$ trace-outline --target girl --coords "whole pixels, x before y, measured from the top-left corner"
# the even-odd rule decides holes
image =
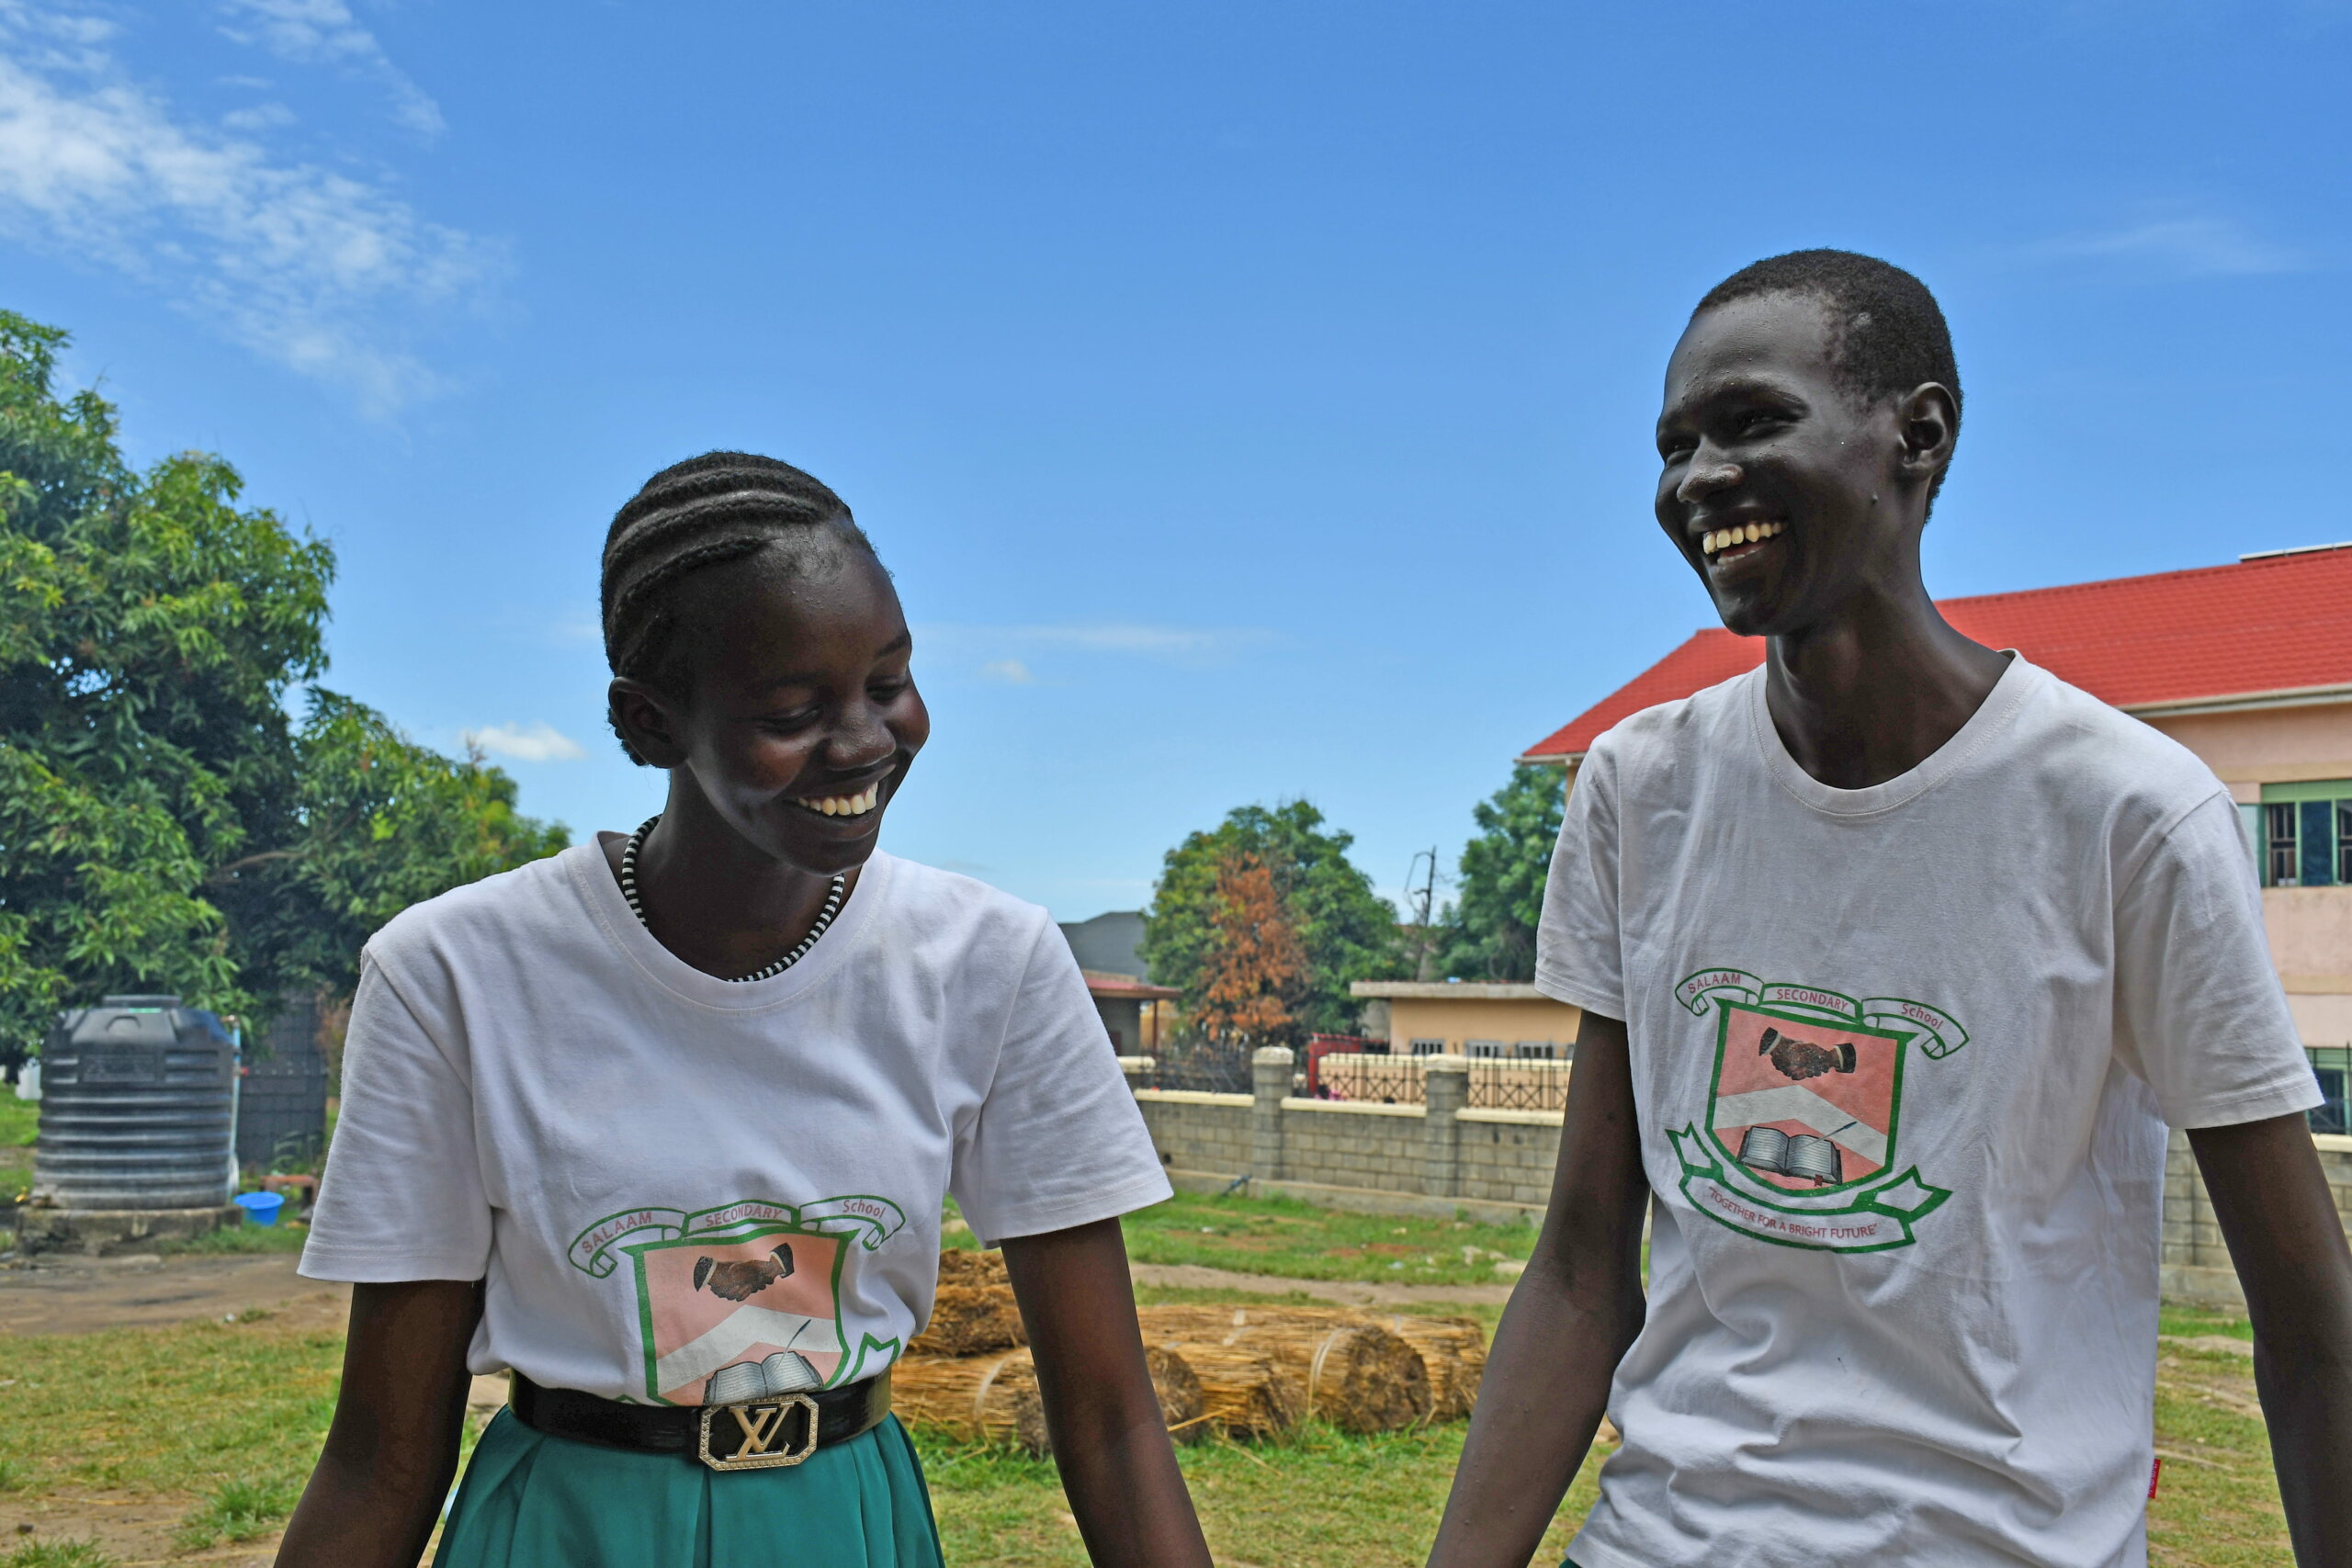
[[[612,725],[631,759],[669,773],[667,805],[653,820],[408,909],[368,943],[349,1029],[342,1114],[302,1272],[356,1284],[344,1382],[331,1432],[277,1560],[302,1568],[416,1563],[455,1469],[469,1374],[513,1370],[513,1401],[486,1428],[449,1515],[436,1564],[458,1568],[937,1568],[938,1542],[915,1452],[888,1410],[889,1366],[931,1309],[944,1194],[1004,1254],[1033,1345],[1047,1423],[1073,1513],[1096,1563],[1205,1568],[1209,1560],[1146,1372],[1117,1217],[1170,1191],[1069,952],[1046,913],[973,882],[878,852],[876,832],[930,728],[909,669],[912,643],[889,579],[842,501],[807,474],[773,459],[719,452],[661,472],[614,519],[602,569]]]

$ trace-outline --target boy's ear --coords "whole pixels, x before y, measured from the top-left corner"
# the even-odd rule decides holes
[[[645,682],[631,678],[615,678],[608,686],[608,703],[613,724],[639,759],[651,767],[665,770],[684,765],[687,756],[682,716],[671,698]]]
[[[1930,481],[1949,465],[1957,438],[1958,411],[1948,389],[1937,382],[1921,384],[1904,400],[1898,411],[1902,446],[1899,465],[1906,478],[1924,482]]]

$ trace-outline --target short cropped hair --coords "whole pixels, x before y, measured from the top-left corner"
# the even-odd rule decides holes
[[[609,666],[615,675],[636,679],[674,695],[686,695],[689,648],[674,605],[678,585],[695,572],[774,551],[786,552],[794,570],[815,570],[831,566],[845,547],[873,556],[873,547],[839,496],[805,471],[774,458],[739,452],[711,452],[673,466],[654,475],[613,519],[604,547],[601,590],[603,630]],[[643,764],[615,720],[615,732],[631,760]]]
[[[1693,317],[1740,299],[1780,294],[1807,296],[1822,303],[1832,323],[1831,356],[1846,389],[1867,402],[1906,394],[1928,381],[1942,385],[1952,396],[1956,434],[1962,401],[1961,383],[1948,323],[1931,291],[1914,275],[1882,259],[1835,249],[1808,249],[1767,258],[1742,268],[1711,289],[1693,310]],[[1928,497],[1930,506],[1944,477],[1939,473]]]

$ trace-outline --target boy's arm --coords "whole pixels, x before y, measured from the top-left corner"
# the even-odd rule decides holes
[[[1430,1568],[1523,1568],[1537,1549],[1602,1419],[1614,1370],[1644,1323],[1645,1306],[1639,1270],[1643,1213],[1650,1194],[1641,1160],[1624,1023],[1587,1012],[1578,1034],[1553,1192],[1541,1235],[1498,1326],[1453,1486],[1430,1556]]]
[[[2305,1114],[2296,1112],[2239,1125],[2193,1130],[2188,1134],[2219,1224],[2245,1292],[2256,1336],[2255,1371],[2296,1557],[2302,1568],[2352,1568],[2352,1252],[2316,1156]]]
[[[1048,1434],[1070,1506],[1092,1562],[1100,1568],[1210,1568],[1210,1558],[1148,1371],[1119,1221],[1113,1219],[1042,1235],[1004,1239],[1002,1252],[1031,1343]]]

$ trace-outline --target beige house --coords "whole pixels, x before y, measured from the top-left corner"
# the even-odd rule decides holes
[[[1545,997],[1532,985],[1453,982],[1359,981],[1350,987],[1354,997],[1388,1003],[1390,1055],[1399,1056],[1442,1055],[1481,1057],[1565,1060],[1571,1056],[1581,1010]]]
[[[1987,646],[2018,649],[2035,662],[2176,739],[2201,757],[2233,792],[2260,882],[2272,956],[2330,1105],[2313,1117],[2320,1131],[2346,1131],[2346,1084],[2352,1048],[2352,545],[2245,557],[2235,565],[1939,602],[1951,624]],[[1522,761],[1563,765],[1570,778],[1595,738],[1634,711],[1688,695],[1753,668],[1763,659],[1764,642],[1714,628],[1701,631],[1647,671],[1528,751]]]

